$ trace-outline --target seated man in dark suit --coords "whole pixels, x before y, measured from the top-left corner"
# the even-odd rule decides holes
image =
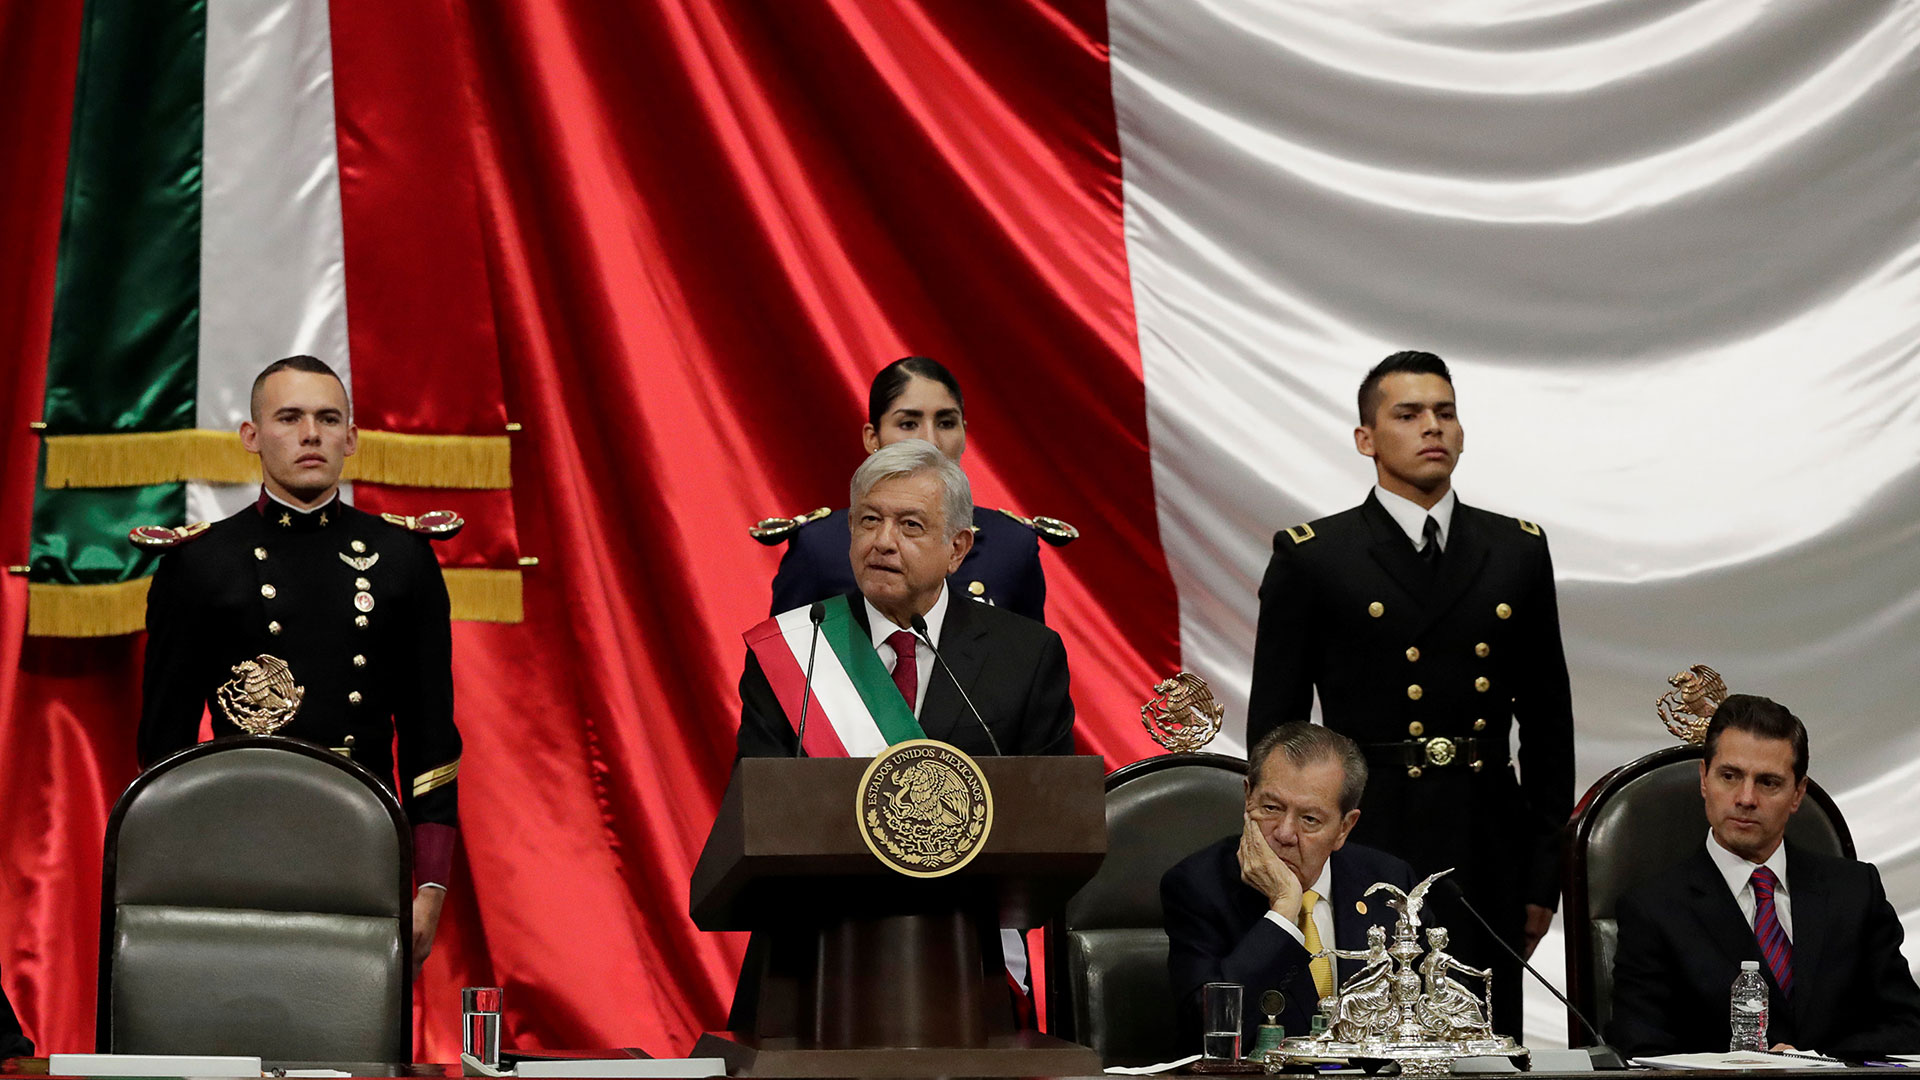
[[[1769,1044],[1850,1056],[1920,1051],[1920,993],[1901,953],[1903,931],[1873,865],[1799,850],[1783,841],[1786,825],[1806,794],[1808,758],[1807,730],[1788,709],[1766,698],[1733,694],[1719,707],[1706,730],[1701,786],[1710,832],[1699,852],[1624,896],[1618,907],[1618,939],[1609,1040],[1629,1055],[1721,1051],[1729,1046],[1730,987],[1743,960],[1755,960],[1769,985]]]
[[[1366,890],[1382,880],[1409,891],[1416,883],[1411,867],[1399,858],[1345,840],[1360,816],[1358,807],[1367,779],[1366,759],[1352,739],[1321,726],[1295,721],[1272,729],[1249,753],[1245,825],[1240,836],[1221,839],[1172,867],[1162,879],[1161,890],[1169,947],[1169,973],[1181,1031],[1198,1047],[1201,987],[1208,982],[1233,982],[1244,986],[1243,1021],[1248,1046],[1261,1019],[1257,1000],[1268,988],[1282,991],[1287,1003],[1279,1019],[1290,1035],[1306,1034],[1319,1000],[1361,967],[1357,960],[1312,957],[1322,949],[1365,950],[1370,926],[1392,927],[1393,915],[1382,897],[1364,900]]]

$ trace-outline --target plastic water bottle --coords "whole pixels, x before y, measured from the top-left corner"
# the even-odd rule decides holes
[[[1730,1051],[1765,1051],[1768,1046],[1769,991],[1759,970],[1758,961],[1742,961],[1740,972],[1731,985],[1730,1004]]]

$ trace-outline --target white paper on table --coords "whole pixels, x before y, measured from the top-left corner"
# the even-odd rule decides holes
[[[1202,1056],[1197,1053],[1174,1061],[1139,1067],[1123,1067],[1119,1066],[1109,1067],[1103,1071],[1108,1074],[1145,1076],[1165,1073],[1197,1061]]]
[[[1756,1070],[1777,1069],[1844,1068],[1842,1063],[1813,1054],[1791,1053],[1744,1052],[1674,1054],[1634,1058],[1634,1063],[1652,1068],[1691,1070]]]
[[[634,1077],[683,1079],[727,1076],[724,1059],[714,1057],[692,1058],[627,1058],[608,1059],[519,1059],[514,1072],[520,1077],[614,1078]]]
[[[207,1055],[55,1054],[49,1056],[49,1073],[62,1076],[166,1077],[260,1077],[262,1073],[261,1058],[255,1057]]]

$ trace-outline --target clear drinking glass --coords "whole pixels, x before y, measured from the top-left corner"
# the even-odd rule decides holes
[[[1238,983],[1207,983],[1203,988],[1203,1059],[1210,1062],[1235,1062],[1241,1058],[1243,987]]]
[[[472,1057],[478,1062],[489,1067],[497,1067],[500,1060],[500,1045],[502,990],[497,987],[469,987],[462,990],[462,1038],[463,1053]]]

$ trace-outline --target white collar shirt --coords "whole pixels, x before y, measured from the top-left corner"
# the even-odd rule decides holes
[[[1764,863],[1753,863],[1723,847],[1709,830],[1706,846],[1708,854],[1728,887],[1750,928],[1754,925],[1757,903],[1751,883],[1751,875],[1763,865],[1772,870],[1777,880],[1774,895],[1774,904],[1777,920],[1790,942],[1794,936],[1785,846],[1783,841]]]
[[[1321,898],[1312,913],[1322,947],[1328,949],[1337,947],[1334,926],[1334,898],[1331,892],[1331,865],[1332,857],[1330,854],[1315,882],[1309,887]],[[1265,917],[1286,931],[1305,947],[1304,930],[1280,913],[1269,908]]]
[[[1376,485],[1372,491],[1382,506],[1407,535],[1416,551],[1423,549],[1425,544],[1424,530],[1426,517],[1432,516],[1438,524],[1441,550],[1445,551],[1449,543],[1451,520],[1457,500],[1455,492],[1451,489],[1429,510],[1410,500]]]
[[[863,596],[873,646],[890,675],[897,665],[898,655],[887,639],[902,628],[893,623]],[[924,643],[916,642],[914,653],[917,679],[913,714],[918,719],[927,693],[934,667],[934,656]],[[926,615],[927,636],[936,648],[939,644],[950,595],[947,585],[943,582],[936,602]]]

